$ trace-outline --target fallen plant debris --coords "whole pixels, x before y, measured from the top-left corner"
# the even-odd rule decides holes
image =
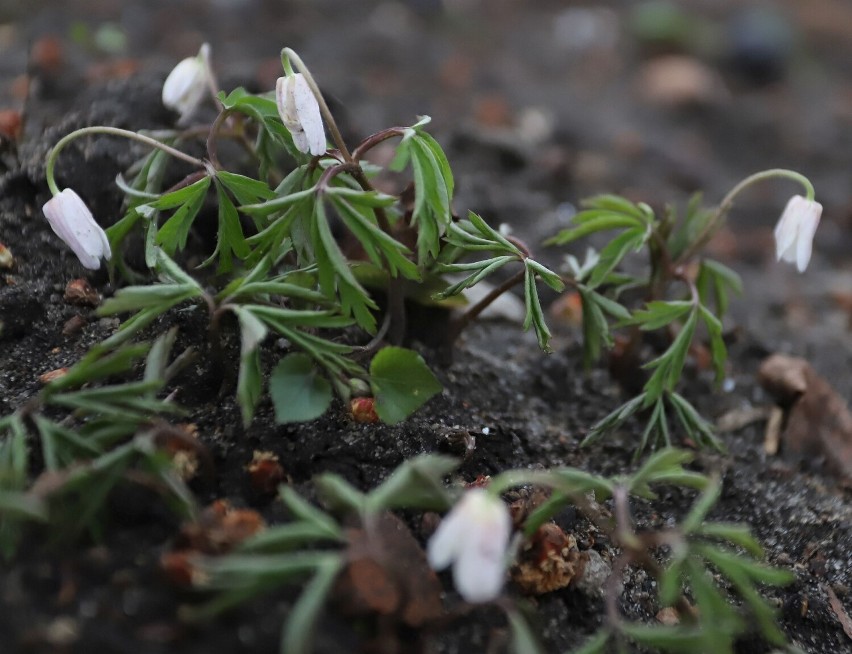
[[[781,452],[788,460],[800,465],[821,466],[847,483],[852,482],[852,417],[847,404],[836,392],[828,381],[819,376],[805,359],[777,354],[765,360],[761,365],[759,372],[760,383],[773,395],[784,410],[784,425],[781,431],[782,443]]]

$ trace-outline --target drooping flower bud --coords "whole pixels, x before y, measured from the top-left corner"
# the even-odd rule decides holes
[[[165,80],[162,92],[162,101],[165,106],[180,113],[179,122],[184,122],[192,116],[204,97],[209,85],[209,73],[208,62],[210,49],[208,44],[203,44],[197,56],[187,58],[179,62]]]
[[[94,270],[99,268],[101,257],[108,260],[112,257],[108,239],[103,229],[97,224],[88,208],[80,197],[71,189],[64,189],[44,204],[43,211],[54,232],[72,249],[84,267]]]
[[[813,239],[820,220],[822,209],[821,204],[798,195],[789,200],[778,222],[774,232],[777,259],[795,263],[799,272],[804,272],[811,258]]]
[[[442,521],[426,547],[430,566],[437,571],[453,565],[454,584],[460,595],[468,602],[477,603],[491,601],[499,595],[505,579],[505,559],[511,531],[511,519],[508,509],[502,501],[481,488],[474,488],[465,492],[462,498]]]
[[[292,135],[295,147],[301,152],[317,156],[326,152],[327,146],[321,114],[318,102],[308,83],[300,72],[295,74],[278,78],[276,86],[276,101],[279,114],[284,125]]]

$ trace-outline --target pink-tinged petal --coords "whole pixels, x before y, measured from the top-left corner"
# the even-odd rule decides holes
[[[470,539],[455,561],[453,568],[453,578],[456,589],[465,601],[472,603],[479,603],[491,601],[499,595],[504,583],[505,575],[505,547],[495,547],[495,544],[487,542],[484,538],[471,534]]]
[[[301,128],[304,133],[312,155],[316,156],[326,153],[327,146],[321,113],[318,102],[307,81],[302,74],[295,74],[293,85],[293,100],[296,114]]]
[[[54,232],[72,249],[84,267],[91,269],[99,269],[101,258],[110,258],[111,254],[108,240],[105,233],[97,223],[81,198],[72,189],[65,189],[43,205],[43,211]]]

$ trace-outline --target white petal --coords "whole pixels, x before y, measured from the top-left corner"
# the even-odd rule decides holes
[[[798,200],[803,199],[799,196],[794,196],[788,202],[778,222],[774,231],[774,235],[776,244],[776,256],[778,260],[784,259],[790,261],[789,257],[797,236],[798,228],[796,216],[797,216]]]
[[[178,63],[165,80],[162,92],[162,100],[164,105],[179,112],[182,120],[188,119],[196,109],[204,97],[207,86],[207,74],[206,65],[200,56],[187,58]]]
[[[311,154],[316,156],[326,153],[326,139],[319,104],[307,81],[302,74],[295,74],[292,93],[296,115],[307,140]]]
[[[295,147],[301,152],[316,155],[323,154],[326,150],[326,140],[320,110],[316,98],[302,74],[298,74],[278,78],[276,85],[276,102],[279,115],[284,125],[292,135]]]
[[[292,77],[284,77],[277,78],[276,87],[276,103],[279,115],[285,127],[291,131],[298,126],[298,119],[294,112],[294,104],[292,100]]]
[[[492,543],[486,542],[483,537],[471,534],[471,540],[456,559],[453,568],[453,577],[455,586],[460,595],[468,602],[477,603],[491,601],[498,596],[503,586],[505,574],[505,566],[504,561],[505,547],[498,548]]]
[[[460,545],[465,536],[466,518],[457,510],[458,504],[441,522],[437,529],[430,539],[427,546],[427,556],[430,567],[435,570],[441,570],[449,566],[457,556]]]
[[[84,267],[91,269],[99,269],[101,258],[110,258],[111,253],[107,236],[97,223],[81,198],[71,189],[65,189],[43,205],[43,211],[54,232],[72,249]]]
[[[811,257],[813,241],[817,228],[819,224],[822,211],[822,204],[810,201],[807,213],[803,217],[800,223],[797,237],[796,258],[796,265],[799,272],[804,272],[808,265]]]

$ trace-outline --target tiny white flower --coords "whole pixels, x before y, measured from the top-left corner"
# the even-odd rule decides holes
[[[72,249],[84,267],[94,270],[99,268],[101,257],[108,260],[112,257],[108,239],[103,229],[97,224],[88,208],[80,197],[71,189],[65,189],[44,204],[43,211],[54,232]]]
[[[165,80],[162,91],[162,100],[164,105],[180,113],[179,122],[184,122],[191,117],[203,99],[209,85],[209,71],[208,67],[209,51],[209,44],[203,44],[197,56],[187,58],[179,62]]]
[[[819,224],[822,211],[821,204],[796,195],[789,200],[778,222],[774,232],[777,259],[795,263],[799,272],[803,272],[807,267],[811,257],[813,240],[817,228]]]
[[[429,541],[427,551],[430,566],[437,571],[453,565],[453,578],[456,589],[467,602],[476,603],[491,601],[499,595],[505,579],[505,558],[511,531],[511,519],[506,504],[483,489],[476,488],[466,491],[461,499],[443,520]]]
[[[296,74],[278,78],[276,86],[276,101],[279,114],[284,125],[292,135],[295,146],[301,152],[305,153],[309,152],[314,156],[325,154],[327,145],[319,104],[308,83],[300,72]]]

